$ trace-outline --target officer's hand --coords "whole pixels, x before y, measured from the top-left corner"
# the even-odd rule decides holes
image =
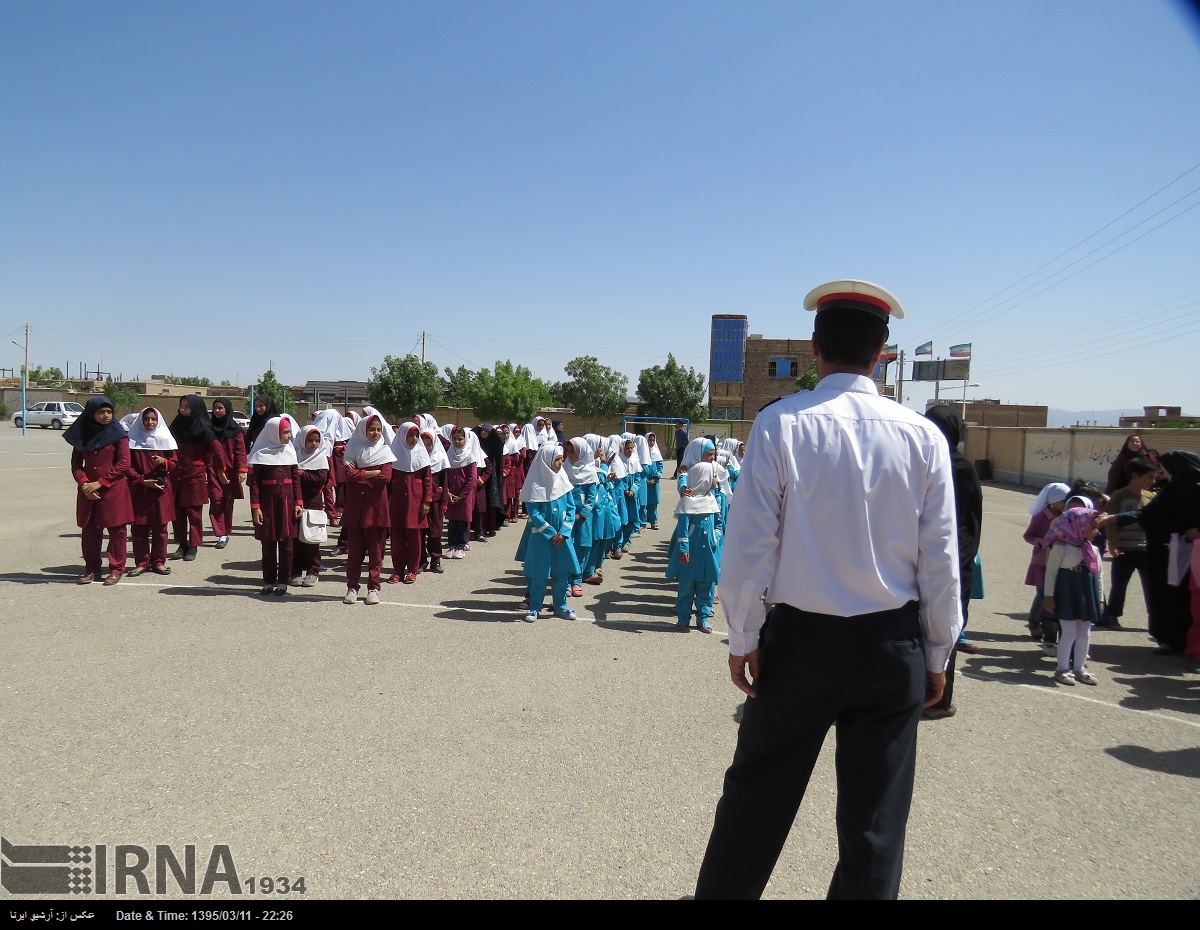
[[[747,679],[747,669],[751,680],[756,681],[758,677],[758,663],[759,651],[755,649],[743,656],[729,655],[729,662],[731,679],[738,688],[752,698],[757,696],[750,680]]]
[[[926,678],[925,699],[923,707],[927,708],[935,704],[941,700],[944,691],[946,680],[945,673],[937,673],[926,671]]]

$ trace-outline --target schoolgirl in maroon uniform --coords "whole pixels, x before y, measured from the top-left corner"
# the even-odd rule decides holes
[[[421,440],[419,427],[411,421],[400,426],[391,445],[396,460],[393,465],[389,491],[391,546],[393,572],[388,583],[415,583],[422,560],[422,536],[428,525],[428,517],[432,501],[433,486],[430,459],[425,446]]]
[[[108,555],[109,573],[104,579],[104,585],[113,585],[120,581],[125,571],[127,555],[127,526],[134,518],[129,492],[127,474],[130,464],[128,439],[125,429],[113,419],[113,403],[107,397],[93,397],[88,400],[83,413],[62,436],[72,446],[71,471],[77,485],[77,524],[81,529],[81,548],[86,570],[77,583],[87,584],[97,580],[101,572],[101,554],[105,529],[109,535]]]
[[[330,483],[330,445],[327,437],[315,422],[302,428],[293,440],[296,452],[299,474],[301,503],[305,510],[324,511],[327,515],[332,508],[332,487]],[[317,584],[322,567],[319,544],[306,543],[297,535],[294,552],[291,585],[309,587]]]
[[[248,456],[250,497],[255,537],[261,542],[263,586],[259,594],[281,596],[287,594],[287,583],[290,576],[302,505],[300,495],[300,476],[295,449],[291,441],[294,421],[290,416],[272,417],[264,424]]]
[[[450,464],[445,471],[446,516],[448,523],[448,559],[464,559],[469,543],[468,539],[470,524],[474,511],[478,469],[475,452],[468,438],[474,436],[463,427],[452,426],[444,428],[449,432],[450,447],[446,450]]]
[[[523,483],[522,470],[523,457],[521,453],[522,445],[520,439],[520,433],[515,423],[500,425],[501,433],[504,440],[503,454],[504,464],[504,522],[516,522],[519,506],[519,490]]]
[[[501,495],[503,459],[502,455],[503,443],[492,424],[484,424],[471,432],[478,449],[477,462],[478,468],[471,540],[484,540],[495,536],[496,524],[494,506],[501,503]]]
[[[384,546],[390,520],[388,493],[395,456],[385,439],[386,425],[380,415],[369,415],[359,421],[346,447],[345,460],[347,485],[342,524],[348,550],[346,566],[347,592],[343,604],[357,604],[364,556],[368,564],[368,592],[364,602],[370,605],[379,604],[380,580]]]
[[[248,474],[246,443],[244,433],[234,420],[232,402],[227,398],[219,398],[213,401],[210,422],[215,437],[221,448],[221,457],[214,463],[210,474],[209,499],[209,518],[213,533],[218,537],[214,548],[223,549],[228,543],[236,501],[245,497],[243,486]]]
[[[168,548],[168,525],[176,518],[171,476],[177,465],[177,444],[160,412],[153,406],[121,419],[129,435],[130,456],[129,483],[133,510],[132,543],[135,566],[129,573],[132,578],[149,571],[162,575],[170,574],[170,568],[165,565]]]
[[[421,439],[430,459],[432,490],[432,497],[423,540],[423,554],[422,569],[441,574],[444,570],[441,563],[443,555],[442,541],[445,500],[444,482],[445,470],[450,463],[445,449],[449,442],[439,435],[434,420],[434,427],[421,430]]]
[[[175,508],[174,534],[177,551],[170,557],[190,561],[195,559],[203,538],[202,508],[209,500],[209,486],[216,483],[214,471],[216,464],[222,461],[223,451],[213,432],[204,399],[192,393],[180,399],[177,414],[169,428],[178,445],[178,469],[172,477]]]

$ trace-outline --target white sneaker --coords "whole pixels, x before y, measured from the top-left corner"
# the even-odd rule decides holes
[[[1071,671],[1055,671],[1054,680],[1059,683],[1064,685],[1073,686],[1076,684],[1076,679]]]
[[[371,589],[366,596],[365,601],[366,605],[376,605],[380,603],[380,592],[376,589]]]
[[[532,610],[528,610],[522,619],[526,622],[532,623],[538,621],[538,611]]]
[[[1044,655],[1051,657],[1057,657],[1057,648],[1056,644],[1043,642],[1041,648]]]
[[[291,578],[289,582],[289,586],[301,586],[303,581],[303,576],[299,575],[296,575]]]
[[[307,574],[301,583],[303,587],[310,587],[315,586],[318,582],[319,576],[312,574]]]
[[[1083,669],[1074,673],[1075,680],[1079,683],[1095,686],[1098,685],[1098,679],[1087,670]]]
[[[358,603],[358,591],[354,589],[349,589],[342,602],[347,605],[354,605]]]

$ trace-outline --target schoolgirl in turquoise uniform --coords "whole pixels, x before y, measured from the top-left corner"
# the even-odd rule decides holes
[[[675,512],[677,519],[677,543],[668,563],[666,578],[677,580],[676,627],[683,632],[690,628],[691,613],[695,610],[698,629],[711,634],[711,619],[720,569],[721,545],[725,525],[717,498],[712,493],[717,481],[717,468],[716,464],[703,462],[690,467],[688,474],[688,487],[693,491],[691,496],[681,497]]]
[[[550,440],[540,448],[530,465],[520,496],[528,514],[529,535],[523,558],[530,599],[529,607],[523,619],[534,623],[544,602],[548,582],[552,592],[552,604],[555,615],[570,620],[575,620],[575,612],[569,608],[567,601],[571,578],[579,572],[579,565],[570,541],[575,521],[575,508],[571,482],[564,470],[562,445]]]

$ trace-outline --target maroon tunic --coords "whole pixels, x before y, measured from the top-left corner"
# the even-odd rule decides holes
[[[299,468],[299,473],[302,503],[305,509],[320,511],[326,510],[326,493],[329,486],[330,469],[307,470]]]
[[[331,459],[333,479],[335,485],[345,485],[346,479],[344,457],[345,450],[347,443],[344,441],[333,443]]]
[[[209,502],[209,486],[216,483],[214,465],[222,460],[223,452],[219,442],[215,439],[208,443],[181,443],[178,452],[178,469],[173,478],[176,506],[184,508],[201,506]]]
[[[254,527],[255,538],[261,541],[277,541],[297,538],[298,532],[298,522],[293,508],[299,503],[300,486],[300,471],[296,465],[256,465],[251,468],[248,482],[250,486],[250,497],[252,510],[262,510],[263,523]]]
[[[428,517],[421,513],[422,504],[428,504],[432,502],[433,485],[430,466],[426,466],[414,472],[403,472],[393,467],[389,490],[389,500],[391,515],[391,526],[392,530],[409,529],[423,529],[428,527]]]
[[[244,434],[240,432],[230,438],[215,441],[214,456],[209,476],[209,499],[212,504],[219,504],[225,498],[244,499],[245,495],[239,475],[249,471]],[[230,483],[222,486],[219,475],[224,475]]]
[[[520,464],[521,455],[519,450],[504,456],[504,499],[508,501],[518,497],[521,485],[519,482]]]
[[[379,475],[365,483],[361,480],[364,471],[377,469],[360,469],[346,462],[346,496],[342,520],[343,526],[366,528],[388,528],[390,524],[389,496],[388,491],[393,469],[391,462],[378,467]]]
[[[444,479],[444,488],[447,493],[460,496],[462,499],[455,503],[446,498],[446,519],[470,523],[472,518],[477,480],[477,467],[473,462],[462,468],[448,468],[443,471]]]
[[[114,443],[86,453],[74,450],[71,459],[72,474],[79,488],[77,492],[77,525],[81,527],[104,528],[124,526],[133,522],[134,515],[127,477],[130,466],[130,453],[127,438],[121,438]],[[100,481],[99,500],[90,500],[84,495],[81,485],[93,481]]]
[[[140,526],[157,526],[174,521],[176,517],[171,473],[178,465],[175,451],[159,450],[131,450],[130,455],[131,464],[128,472],[131,499],[134,515],[133,524]],[[160,491],[152,481],[155,477],[165,479],[166,488]],[[166,461],[166,466],[157,466],[151,461],[153,457],[161,457]]]
[[[476,484],[472,513],[485,513],[488,508],[488,485],[493,469],[493,464],[489,459],[481,470],[477,471]]]

